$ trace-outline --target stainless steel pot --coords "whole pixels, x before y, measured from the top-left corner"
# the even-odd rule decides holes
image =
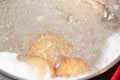
[[[59,4],[56,4],[58,6],[55,6],[55,3],[54,0],[44,0],[0,0],[0,45],[0,51],[7,51],[16,52],[20,51],[23,53],[27,53],[27,50],[23,50],[22,48],[23,46],[27,46],[28,47],[35,37],[40,33],[43,33],[50,30],[50,31],[54,31],[59,37],[63,37],[64,39],[67,39],[69,37],[64,37],[61,34],[63,34],[65,29],[68,29],[60,26],[77,26],[77,23],[81,22],[81,26],[89,26],[87,25],[89,24],[93,26],[92,22],[94,25],[98,27],[98,30],[94,30],[99,32],[102,31],[100,27],[103,25],[104,29],[109,31],[101,33],[102,35],[100,36],[107,35],[103,37],[101,39],[101,44],[104,48],[106,47],[102,45],[104,44],[106,44],[107,39],[113,35],[120,35],[120,10],[120,1],[118,0],[101,0],[100,3],[105,4],[104,9],[100,16],[94,17],[98,20],[93,20],[93,15],[88,16],[89,16],[88,23],[89,21],[91,22],[87,24],[80,20],[79,19],[80,18],[84,19],[85,22],[87,18],[87,16],[82,15],[83,16],[79,16],[81,13],[74,17],[68,14],[64,9],[62,11],[59,7],[58,8]],[[88,53],[84,54],[80,54],[80,58],[82,58],[95,70],[87,75],[82,75],[84,76],[79,75],[75,77],[69,78],[72,79],[78,79],[83,80],[91,78],[103,73],[113,66],[114,65],[120,60],[120,52],[118,49],[118,53],[102,53],[102,49],[100,52],[95,52],[92,54]],[[17,77],[2,70],[0,70],[0,72],[12,78],[21,80],[22,78]],[[26,42],[20,43],[20,41],[21,37]],[[31,37],[31,42],[28,39],[29,34]],[[80,35],[76,33],[77,37],[80,37]],[[83,29],[86,30],[90,30],[90,27],[89,29],[85,28]],[[56,28],[57,26],[61,28],[58,29]],[[66,35],[71,33],[68,32],[68,34],[66,31]],[[76,31],[77,33],[77,29],[75,29]],[[60,78],[63,79],[65,78]],[[70,0],[72,1],[74,0]],[[99,0],[95,0],[97,1]],[[55,28],[55,32],[54,30]]]

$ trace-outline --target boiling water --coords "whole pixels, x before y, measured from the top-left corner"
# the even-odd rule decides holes
[[[68,55],[68,57],[74,57],[81,58],[94,70],[98,69],[97,65],[100,59],[103,55],[103,47],[106,42],[106,41],[112,34],[116,32],[116,33],[120,31],[119,24],[120,26],[119,16],[120,10],[116,11],[112,10],[114,11],[109,12],[109,16],[111,13],[115,14],[115,18],[111,18],[111,20],[107,20],[108,17],[102,15],[103,11],[100,15],[95,15],[91,8],[87,9],[79,6],[80,5],[74,6],[73,3],[74,0],[68,0],[69,4],[68,3],[60,2],[63,0],[0,0],[0,47],[0,51],[8,51],[20,53],[24,53],[26,54],[28,50],[30,45],[38,34],[43,34],[48,32],[49,31],[53,32],[55,35],[59,37],[72,43],[74,47],[75,51],[73,54]],[[108,16],[108,12],[106,15]]]

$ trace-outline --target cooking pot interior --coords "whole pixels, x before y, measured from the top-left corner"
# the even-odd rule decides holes
[[[74,47],[75,51],[73,54],[68,55],[68,57],[71,57],[83,59],[91,68],[93,73],[97,72],[107,67],[117,59],[117,61],[120,55],[120,18],[120,1],[118,0],[108,0],[106,3],[106,0],[102,0],[98,3],[103,6],[101,7],[91,8],[90,9],[88,4],[83,5],[78,2],[80,1],[78,0],[68,0],[64,1],[60,0],[0,0],[0,51],[6,51],[15,52],[19,54],[27,54],[29,49],[29,46],[34,42],[36,37],[40,34],[46,34],[47,32],[51,32],[53,33],[60,38],[68,41],[72,43]],[[87,0],[82,0],[85,1]],[[94,0],[89,0],[92,1]],[[103,10],[98,10],[101,9]]]

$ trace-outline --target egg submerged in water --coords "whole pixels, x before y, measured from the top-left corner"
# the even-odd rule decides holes
[[[39,75],[41,77],[39,78],[46,79],[51,78],[55,76],[55,71],[51,63],[50,63],[43,59],[39,57],[27,57],[29,58],[25,58],[23,61],[30,67],[33,72],[34,73]]]

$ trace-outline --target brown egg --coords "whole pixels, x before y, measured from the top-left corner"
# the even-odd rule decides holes
[[[77,16],[81,15],[77,13],[83,13],[90,16],[91,15],[95,15],[96,16],[101,14],[105,6],[104,7],[104,3],[103,5],[100,0],[95,1],[97,0],[59,0],[59,3],[60,9],[64,10],[66,12],[71,15],[79,15]]]
[[[86,73],[84,72],[90,71],[90,68],[89,67],[83,60],[74,58],[67,58],[69,59],[65,59],[65,61],[59,65],[59,66],[56,70],[56,75],[62,77],[66,77],[75,76],[76,75]]]
[[[29,65],[33,72],[39,74],[40,78],[50,78],[55,76],[55,71],[51,64],[52,63],[49,63],[45,60],[39,57],[29,57],[23,60],[23,61]]]
[[[47,34],[43,34],[39,35],[37,39],[35,41],[30,47],[29,54],[27,55],[32,56],[38,56],[54,64],[55,64],[60,61],[63,57],[64,56],[70,53],[70,49],[72,48],[72,44],[55,36],[53,33],[49,32]]]

